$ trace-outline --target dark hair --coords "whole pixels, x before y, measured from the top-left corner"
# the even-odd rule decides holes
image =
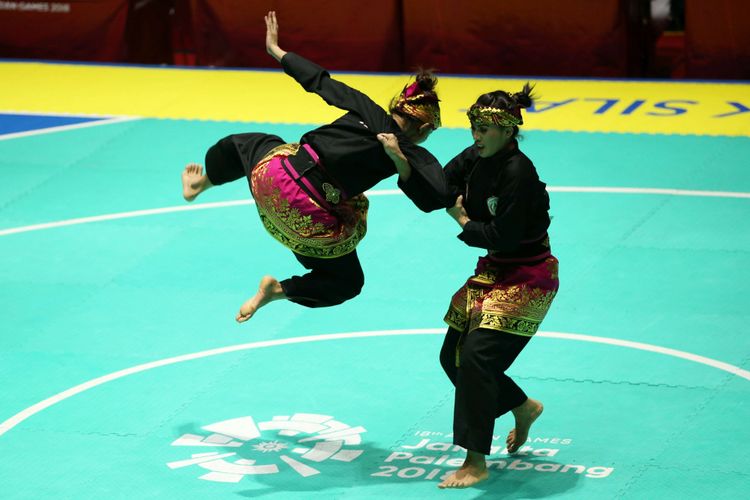
[[[428,69],[418,68],[416,71],[416,81],[421,89],[424,93],[426,98],[436,101],[438,100],[437,94],[435,90],[438,80],[437,76],[434,74],[432,69]]]
[[[411,101],[411,104],[416,105],[433,104],[439,109],[439,99],[436,90],[438,79],[431,69],[416,68],[415,73],[415,82],[419,89],[416,94],[416,98]],[[403,102],[401,98],[410,86],[411,88],[414,83],[404,88],[402,92],[394,97],[391,102],[389,108],[389,112],[393,114],[398,114],[405,118],[418,123],[422,123],[420,119],[403,111]]]
[[[522,119],[520,110],[531,107],[537,96],[532,93],[534,86],[527,81],[520,92],[511,94],[502,90],[498,90],[483,94],[475,101],[477,105],[491,107],[502,109]],[[519,132],[518,126],[513,126],[513,139],[517,136]]]

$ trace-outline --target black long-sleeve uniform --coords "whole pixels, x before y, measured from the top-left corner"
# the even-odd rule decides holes
[[[540,181],[533,163],[519,149],[515,138],[508,146],[491,157],[481,158],[474,146],[467,148],[448,163],[445,168],[447,181],[454,196],[463,195],[463,204],[470,220],[457,237],[469,246],[487,249],[491,259],[504,269],[516,266],[535,265],[551,256],[547,231],[550,224],[549,201],[545,183]],[[531,338],[478,327],[468,334],[451,327],[446,335],[440,355],[441,364],[456,389],[454,412],[454,443],[473,451],[490,454],[495,419],[527,401],[526,393],[505,373]],[[460,345],[460,364],[456,365],[456,353]]]
[[[373,188],[380,181],[397,173],[394,163],[387,155],[376,136],[380,133],[392,133],[398,138],[400,148],[412,168],[412,175],[406,183],[399,180],[398,186],[421,210],[428,211],[451,206],[453,200],[447,199],[448,192],[441,166],[435,157],[424,148],[409,141],[390,114],[364,94],[334,79],[321,67],[294,53],[287,53],[281,60],[284,71],[298,82],[306,91],[316,93],[330,105],[349,112],[330,124],[322,126],[303,135],[300,142],[309,144],[320,156],[325,169],[349,197]]]
[[[546,184],[540,181],[534,165],[529,158],[518,149],[517,141],[513,140],[506,148],[487,158],[480,157],[475,146],[468,147],[445,166],[445,175],[454,199],[461,194],[464,198],[463,204],[470,219],[457,237],[469,246],[487,249],[495,260],[505,262],[527,262],[544,258],[551,254],[546,236],[550,221],[549,214],[549,197],[546,191]]]
[[[325,69],[297,54],[289,52],[280,60],[284,71],[298,82],[306,91],[316,93],[330,105],[346,111],[344,115],[332,122],[304,134],[298,142],[310,145],[320,158],[320,165],[316,165],[303,149],[289,159],[295,170],[320,192],[323,182],[329,182],[342,190],[342,201],[355,196],[371,188],[382,180],[397,174],[395,165],[385,152],[377,137],[378,133],[393,133],[413,172],[407,181],[398,180],[398,186],[420,210],[427,212],[452,206],[454,200],[447,185],[442,167],[435,157],[424,148],[409,141],[391,115],[364,94],[332,78]],[[294,254],[310,272],[303,276],[296,276],[280,282],[289,300],[311,307],[335,305],[356,296],[365,282],[356,251],[335,259],[322,259]],[[280,137],[263,133],[233,134],[221,140],[207,152],[206,163],[207,175],[213,184],[220,184],[249,175],[253,168],[271,149],[284,143]]]

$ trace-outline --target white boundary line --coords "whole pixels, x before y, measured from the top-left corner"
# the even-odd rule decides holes
[[[149,209],[86,217],[5,229],[0,230],[0,236],[88,223],[177,212],[229,207],[254,204],[254,200],[239,200],[233,201],[198,204]],[[572,187],[548,187],[548,191],[553,192],[576,193],[599,193],[634,194],[710,197],[739,198],[750,199],[750,193],[742,192],[708,191],[700,191],[652,188],[595,187]],[[390,190],[378,190],[365,192],[366,196],[387,196],[396,195],[403,196],[403,192],[397,189]]]
[[[59,116],[72,117],[99,118],[125,118],[129,115],[110,115],[106,114],[84,113],[56,112],[39,111],[17,110],[0,110],[0,115],[21,115],[44,116],[51,116],[55,117]]]
[[[30,131],[5,134],[0,135],[0,141],[19,138],[46,134],[97,126],[137,120],[142,119],[139,117],[112,117],[112,118],[86,122],[77,124],[66,125],[37,129]],[[61,115],[58,116],[73,116],[87,118],[99,118],[95,115]],[[32,114],[42,116],[45,114],[36,113]],[[21,113],[25,115],[30,113]]]
[[[415,329],[371,331],[316,335],[255,342],[224,347],[159,360],[135,366],[93,379],[52,396],[25,409],[0,424],[0,436],[1,436],[32,416],[58,403],[90,389],[114,380],[155,368],[207,357],[240,351],[283,345],[343,339],[405,335],[427,335],[444,334],[445,328],[438,329]],[[743,378],[750,380],[750,372],[734,365],[686,352],[645,343],[573,333],[545,332],[539,331],[536,336],[551,338],[607,344],[658,353],[679,358],[713,367]]]
[[[32,231],[103,221],[154,215],[176,212],[228,207],[234,206],[255,204],[253,200],[242,200],[236,201],[210,203],[169,207],[125,212],[80,218],[66,220],[54,222],[44,223],[0,230],[0,236]]]
[[[637,188],[615,187],[592,187],[562,186],[560,187],[549,187],[547,191],[555,192],[594,193],[636,194],[664,195],[681,196],[713,197],[734,198],[750,198],[750,193],[744,192],[718,191],[687,190],[664,188]]]

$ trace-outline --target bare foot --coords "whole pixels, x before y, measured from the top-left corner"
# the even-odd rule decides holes
[[[506,442],[507,449],[509,453],[514,453],[526,442],[530,428],[534,421],[540,416],[543,411],[543,406],[540,401],[528,398],[525,402],[512,410],[515,420],[515,428],[510,431],[507,437]]]
[[[255,313],[259,309],[270,302],[281,299],[286,298],[282,288],[280,282],[271,276],[264,276],[261,280],[258,291],[255,295],[244,303],[241,307],[239,312],[236,317],[236,321],[240,323],[244,322],[250,319]]]
[[[191,163],[186,166],[182,174],[183,196],[186,201],[191,202],[202,192],[213,186],[206,175],[203,174],[203,168],[200,164]]]
[[[442,489],[451,488],[467,488],[487,479],[489,476],[486,466],[484,455],[473,451],[468,450],[466,460],[461,467],[450,475],[437,486]]]

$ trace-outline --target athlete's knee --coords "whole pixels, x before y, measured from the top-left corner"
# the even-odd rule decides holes
[[[364,274],[360,271],[359,273],[355,272],[349,275],[343,280],[341,282],[341,287],[339,297],[342,302],[353,298],[359,295],[364,285]]]
[[[316,307],[328,307],[338,305],[354,298],[360,294],[364,284],[364,276],[361,274],[354,273],[346,276],[341,275],[329,281],[326,289],[321,291],[320,303]]]
[[[455,371],[457,351],[456,350],[456,344],[452,342],[444,342],[439,355],[440,363],[443,368],[447,373],[451,369]]]
[[[442,345],[439,356],[440,363],[444,371],[450,380],[455,384],[457,372],[457,357],[458,353],[457,348],[458,343],[461,337],[461,332],[453,327],[449,327]]]
[[[455,347],[451,348],[444,344],[442,347],[439,355],[440,363],[444,370],[447,370],[451,366],[455,366],[456,354]]]
[[[445,344],[440,353],[440,363],[444,371],[450,380],[455,384],[455,380],[457,372],[456,361],[456,352],[455,347],[452,349],[446,348]]]
[[[220,140],[208,149],[205,156],[205,171],[207,176],[213,185],[220,185],[240,178],[244,176],[244,169],[240,158],[231,140],[231,135]]]
[[[460,356],[459,363],[461,371],[465,375],[479,375],[487,368],[485,365],[486,361],[482,355],[475,349],[473,347],[471,343],[467,342],[466,341],[460,350]]]

